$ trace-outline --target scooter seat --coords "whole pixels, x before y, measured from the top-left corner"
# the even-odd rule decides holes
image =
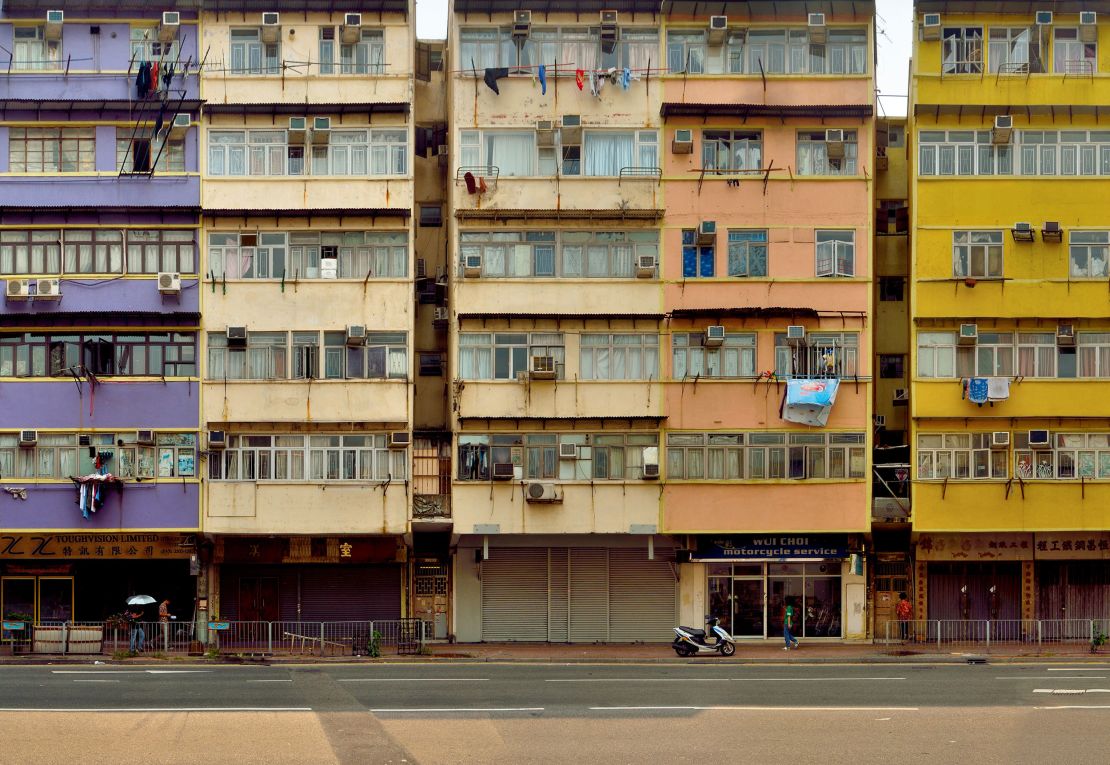
[[[704,630],[701,629],[683,626],[680,626],[680,630],[681,629],[689,634],[693,637],[702,637],[704,638],[706,634]]]

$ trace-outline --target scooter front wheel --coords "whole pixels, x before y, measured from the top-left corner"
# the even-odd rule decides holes
[[[731,656],[735,654],[736,649],[735,644],[730,641],[725,641],[720,648],[720,651],[723,656]]]

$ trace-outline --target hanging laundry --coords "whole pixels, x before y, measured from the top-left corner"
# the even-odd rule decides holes
[[[838,379],[797,379],[788,381],[781,417],[785,421],[817,427],[824,427],[827,423],[829,414],[836,400],[839,384]]]
[[[150,63],[143,62],[139,64],[135,82],[137,97],[141,98],[145,96],[149,87],[150,69]]]
[[[474,175],[470,172],[466,172],[464,175],[464,179],[468,194],[474,195],[473,194],[477,193],[478,187]]]
[[[621,75],[620,71],[614,67],[611,67],[606,70],[606,76],[608,79],[610,84],[617,85],[620,83]]]
[[[149,92],[152,94],[158,91],[159,87],[159,66],[158,62],[154,62],[151,66],[151,70]]]
[[[154,136],[156,137],[161,131],[164,125],[164,120],[166,109],[164,104],[160,109],[154,125]]]
[[[967,390],[967,395],[970,402],[981,406],[988,401],[988,382],[987,378],[972,378],[968,381]]]
[[[575,76],[575,81],[577,86],[580,91],[583,90],[584,84],[584,71],[581,69],[576,69]]]
[[[538,77],[541,89],[541,95],[546,95],[547,84],[546,73],[546,67],[541,64],[538,68]]]
[[[596,71],[591,70],[589,73],[589,86],[591,95],[595,97],[600,97],[601,90],[604,84],[605,80],[599,76]]]
[[[631,71],[629,68],[625,67],[621,73],[620,82],[622,89],[626,91],[630,89],[631,79]]]
[[[165,89],[168,90],[170,86],[175,73],[175,63],[169,63],[166,67],[162,77],[163,84]]]
[[[483,176],[478,178],[478,194],[484,194],[489,190]]]
[[[1010,377],[993,377],[988,379],[988,384],[987,397],[989,401],[1003,401],[1009,398]]]
[[[499,95],[500,93],[497,83],[497,80],[508,76],[509,71],[507,67],[493,67],[484,69],[484,82],[494,93]]]

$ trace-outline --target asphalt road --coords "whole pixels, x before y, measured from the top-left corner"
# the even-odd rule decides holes
[[[423,664],[277,666],[182,666],[84,665],[0,667],[0,763],[328,763],[652,763],[656,762],[799,763],[977,763],[1110,762],[1110,664],[930,665],[743,665],[707,660],[667,665]]]

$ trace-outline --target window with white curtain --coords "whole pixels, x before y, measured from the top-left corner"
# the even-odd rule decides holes
[[[759,431],[743,433],[667,433],[667,479],[684,480],[843,479],[865,478],[866,461],[865,434],[848,432],[832,433],[791,433]]]
[[[667,66],[670,73],[702,74],[705,70],[706,56],[706,33],[704,29],[696,30],[669,30],[667,34]]]
[[[843,157],[831,157],[824,129],[817,131],[799,131],[797,135],[797,168],[799,175],[808,176],[847,176],[856,175],[858,146],[857,141],[857,130],[843,130]]]
[[[405,129],[384,128],[367,130],[338,129],[331,132],[328,143],[311,144],[307,147],[311,162],[305,167],[305,145],[289,144],[285,130],[213,130],[208,132],[208,174],[212,176],[274,176],[293,175],[336,176],[403,175],[407,173],[407,133]]]
[[[11,66],[13,70],[27,71],[55,69],[60,67],[61,57],[61,41],[49,41],[45,39],[45,28],[41,25],[36,26],[16,26],[13,30],[14,39]]]
[[[1001,278],[1003,274],[1003,231],[953,231],[953,275],[957,278]]]
[[[1097,41],[1087,42],[1079,39],[1079,29],[1072,27],[1054,27],[1053,32],[1053,54],[1054,72],[1062,74],[1089,75],[1098,71],[1098,60]]]
[[[619,176],[623,168],[653,168],[658,166],[658,139],[656,131],[617,132],[613,131],[586,131],[584,141],[584,176]]]
[[[659,244],[658,231],[652,230],[605,231],[465,231],[460,234],[460,273],[467,256],[481,255],[483,278],[635,278],[637,257],[649,255],[658,258]]]
[[[716,347],[705,347],[703,332],[691,333],[676,333],[672,335],[672,379],[681,379],[697,377],[726,378],[742,378],[756,376],[756,335],[752,333],[726,333],[723,345]]]
[[[223,452],[209,460],[208,479],[226,481],[377,481],[406,479],[408,450],[390,448],[388,433],[336,435],[261,435],[245,434],[229,435],[226,447]]]
[[[353,379],[406,379],[408,375],[407,336],[405,332],[369,332],[364,345],[347,346],[345,331],[323,332],[323,344],[318,330],[287,332],[249,332],[246,346],[229,346],[225,332],[213,332],[208,334],[208,379],[222,380]]]
[[[917,376],[924,378],[950,378],[956,376],[956,333],[951,331],[942,331],[938,332],[917,332]]]
[[[231,29],[230,34],[230,66],[232,74],[251,75],[278,74],[282,71],[280,55],[280,43],[266,43],[261,41],[259,28]]]
[[[659,379],[658,335],[653,334],[623,333],[605,334],[589,334],[580,335],[580,378],[586,380],[642,380]]]
[[[1054,378],[1056,374],[1057,344],[1054,332],[1017,332],[1017,338],[1018,366],[1016,374],[1021,377],[1038,378]]]
[[[484,131],[482,146],[484,158],[472,164],[487,167],[487,173],[493,174],[495,167],[498,177],[519,177],[535,175],[536,157],[536,140],[535,133],[531,131]],[[467,134],[474,131],[464,131],[464,142]]]
[[[1108,278],[1108,260],[1110,260],[1110,231],[1069,231],[1070,276],[1074,278]]]
[[[758,172],[762,170],[762,132],[758,130],[707,130],[702,132],[703,169],[720,173]]]
[[[1040,48],[1040,29],[1027,27],[1016,28],[992,27],[989,31],[988,54],[989,72],[1029,72],[1036,73],[1043,72],[1044,68]]]
[[[463,332],[459,334],[459,379],[484,380],[515,380],[520,373],[527,373],[529,369],[529,359],[534,356],[552,356],[555,361],[557,379],[562,379],[564,375],[565,359],[564,339],[562,333],[524,333],[514,332],[480,333]]]
[[[215,279],[340,279],[401,278],[407,275],[407,236],[402,232],[214,232],[209,234],[208,251],[208,270]]]
[[[380,29],[362,29],[360,39],[353,43],[345,43],[340,46],[340,74],[380,75],[385,73],[385,50],[384,31]]]

